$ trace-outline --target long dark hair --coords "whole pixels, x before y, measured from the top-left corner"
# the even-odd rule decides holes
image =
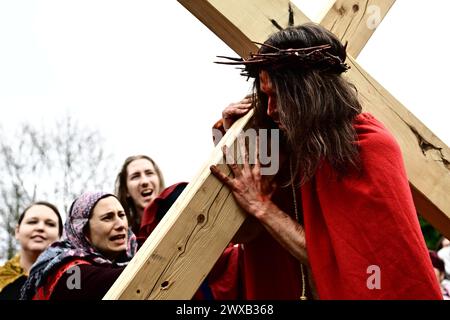
[[[140,219],[137,215],[137,211],[133,199],[127,195],[128,191],[127,186],[128,165],[133,161],[141,159],[145,159],[151,162],[154,167],[160,183],[160,192],[165,188],[164,178],[160,169],[154,160],[148,156],[144,155],[136,155],[127,157],[123,164],[120,171],[117,176],[115,183],[115,193],[124,208],[129,220],[129,224],[134,230],[139,227]]]
[[[276,99],[280,122],[286,130],[283,134],[288,154],[293,154],[292,160],[295,168],[295,176],[300,177],[300,184],[305,183],[314,175],[322,160],[326,159],[339,174],[345,174],[350,167],[358,168],[359,154],[356,142],[357,137],[353,125],[353,120],[361,112],[362,108],[357,98],[356,88],[341,76],[342,70],[338,70],[325,66],[316,66],[309,68],[288,65],[275,68],[263,68],[268,74],[272,84]],[[310,47],[331,44],[330,53],[345,61],[346,57],[345,48],[336,36],[317,24],[309,23],[300,26],[287,28],[274,34],[265,42],[268,46],[262,46],[259,52],[264,53],[274,52],[271,46],[281,49],[293,49]],[[260,89],[260,79],[256,77],[253,90],[255,107],[255,125],[259,127],[272,128],[277,127],[267,115],[268,98]]]
[[[25,216],[27,211],[31,208],[37,205],[41,205],[46,206],[52,210],[56,215],[58,220],[58,231],[59,237],[61,237],[63,230],[63,225],[61,216],[56,206],[48,202],[44,201],[36,201],[38,202],[34,202],[24,209],[24,210],[19,217],[18,222],[18,226],[20,226]]]

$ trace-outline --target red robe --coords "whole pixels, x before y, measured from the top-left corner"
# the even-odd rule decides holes
[[[326,162],[319,168],[314,178],[301,187],[298,197],[302,200],[303,216],[308,256],[318,294],[320,299],[443,299],[439,288],[419,224],[408,182],[400,149],[394,138],[379,121],[369,114],[360,114],[354,123],[358,138],[362,168],[362,173],[352,172],[347,176],[338,179],[334,170]],[[245,299],[298,299],[301,291],[301,280],[299,263],[272,238],[265,232],[257,240],[244,246],[244,277]],[[290,204],[277,201],[276,196],[274,200],[282,209]]]
[[[355,120],[354,125],[358,138],[362,171],[350,173],[344,177],[337,177],[335,172],[326,162],[318,169],[315,176],[298,190],[297,199],[301,200],[308,256],[319,299],[443,299],[440,291],[418,221],[407,178],[400,149],[394,138],[379,121],[369,114],[360,114]],[[212,294],[215,299],[275,299],[298,300],[301,294],[302,282],[299,262],[264,230],[255,240],[242,246],[229,247],[209,275]],[[156,200],[144,213],[139,240],[144,241],[160,220],[155,218],[161,200]],[[293,217],[293,201],[290,188],[277,190],[272,200],[284,211]],[[165,198],[175,189],[169,188],[159,196]],[[213,127],[220,130],[220,121]]]

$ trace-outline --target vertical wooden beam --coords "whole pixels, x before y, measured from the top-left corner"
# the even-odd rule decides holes
[[[320,24],[338,36],[343,43],[348,42],[347,52],[351,57],[356,58],[395,2],[395,0],[337,0],[334,4],[323,18]]]
[[[232,48],[236,53],[242,57],[247,57],[250,52],[256,52],[259,48],[251,41],[262,42],[271,34],[279,30],[270,21],[272,18],[282,26],[288,26],[288,11],[289,1],[285,0],[260,1],[234,0],[211,0],[207,1],[201,0],[178,0],[182,5],[202,22],[207,27]],[[309,19],[299,10],[294,6],[295,21],[297,24],[309,21]]]

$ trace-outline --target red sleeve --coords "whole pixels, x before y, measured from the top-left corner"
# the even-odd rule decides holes
[[[181,182],[168,187],[161,192],[145,209],[142,218],[140,228],[137,235],[137,241],[140,248],[146,240],[156,227],[165,214],[170,208],[184,189],[188,183],[184,182]]]
[[[40,287],[38,289],[33,297],[33,300],[49,300],[53,293],[55,288],[63,276],[66,272],[68,270],[74,266],[78,265],[91,264],[87,261],[82,259],[74,259],[66,262],[62,264],[50,275],[49,275],[44,284]]]
[[[57,282],[51,295],[51,300],[101,300],[105,295],[123,271],[125,267],[113,267],[109,265],[103,265],[79,264],[78,275],[74,272],[65,272],[62,274]]]
[[[237,244],[230,244],[224,251],[210,272],[207,278],[213,297],[217,300],[239,300],[243,298],[242,294],[243,290],[242,286],[243,277],[241,273],[242,267],[241,265],[242,261],[242,247]]]
[[[441,299],[439,287],[433,271],[428,253],[419,225],[406,174],[400,149],[391,134],[376,120],[368,114],[362,114],[354,124],[358,135],[362,168],[362,172],[353,172],[344,177],[338,177],[328,164],[324,164],[318,171],[314,179],[302,187],[302,195],[308,256],[320,299]]]

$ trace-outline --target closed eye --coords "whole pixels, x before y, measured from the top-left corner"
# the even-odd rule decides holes
[[[46,225],[52,227],[56,227],[56,223],[52,221],[48,221],[47,220]]]
[[[102,216],[101,215],[101,220],[104,221],[108,221],[112,219],[114,214],[113,212],[108,212],[110,213],[107,213]]]

